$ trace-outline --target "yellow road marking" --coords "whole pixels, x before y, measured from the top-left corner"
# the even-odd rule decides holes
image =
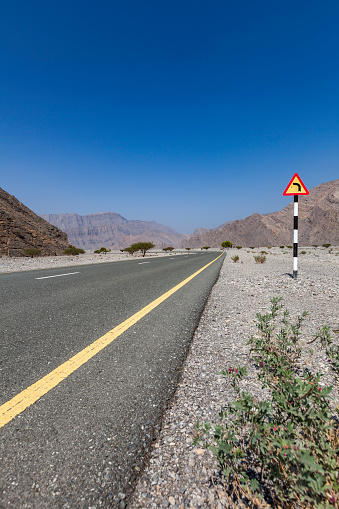
[[[0,428],[2,427],[56,386],[62,381],[102,350],[128,329],[190,281],[223,255],[223,253],[212,261],[155,300],[95,341],[87,347],[42,378],[1,406],[0,407]]]

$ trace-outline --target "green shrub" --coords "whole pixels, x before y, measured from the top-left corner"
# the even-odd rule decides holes
[[[143,256],[144,257],[147,251],[156,246],[151,242],[139,242],[131,245],[130,248],[135,251],[139,251],[140,250],[142,252]]]
[[[170,252],[174,250],[174,247],[170,246],[163,248],[162,250],[166,252],[169,251],[170,251]]]
[[[112,251],[110,250],[112,249],[106,249],[105,247],[101,247],[100,249],[94,251],[94,253],[99,254],[103,253],[105,254]]]
[[[267,254],[269,253],[263,250],[259,252],[262,254]]]
[[[85,253],[86,252],[82,249],[74,247],[76,246],[70,245],[69,246],[69,247],[64,250],[63,254],[68,255],[77,255]]]
[[[285,247],[288,247],[286,248],[292,249],[293,246],[289,245]]]
[[[131,246],[126,248],[122,251],[127,252],[133,256],[134,253],[138,251],[139,250],[134,248],[134,247]]]
[[[266,245],[267,249],[271,249],[273,247],[271,246],[267,246]]]
[[[232,242],[229,241],[225,241],[221,243],[221,247],[228,249],[228,248],[232,248],[233,245]]]
[[[30,256],[32,258],[36,256],[40,256],[41,254],[41,249],[31,248],[24,251],[24,253],[25,256]]]
[[[185,248],[188,252],[192,249],[190,247],[187,247]]]
[[[300,254],[306,254],[306,251],[304,250],[300,252],[302,253]]]
[[[266,256],[262,254],[255,256],[254,257],[255,261],[257,264],[261,264],[266,262]]]
[[[322,247],[328,248],[332,245],[330,244],[325,243],[327,244],[322,244]]]
[[[283,245],[281,245],[280,248],[282,249],[286,246]]]
[[[236,246],[236,249],[240,250],[241,248],[242,250],[242,246]]]
[[[211,247],[209,246],[205,246],[200,249],[204,250],[202,249],[207,250]]]
[[[268,396],[260,398],[239,387],[247,372],[246,367],[231,366],[220,373],[231,378],[237,399],[221,409],[219,424],[197,424],[198,433],[193,444],[202,443],[213,452],[220,466],[224,482],[224,494],[233,507],[239,507],[235,502],[241,503],[240,507],[265,508],[267,501],[271,507],[285,509],[295,507],[314,509],[338,508],[339,498],[339,433],[337,421],[329,402],[332,388],[321,386],[322,373],[314,374],[308,369],[300,367],[301,352],[300,339],[302,322],[308,313],[304,312],[293,324],[289,320],[288,310],[281,311],[280,298],[273,298],[270,313],[265,315],[257,314],[257,335],[249,339],[251,359],[257,370],[258,380]],[[311,342],[319,341],[330,361],[331,368],[335,375],[339,375],[339,347],[333,344],[328,327],[324,326]]]
[[[311,245],[316,248],[320,246],[318,245]]]
[[[232,256],[231,258],[235,263],[239,261],[239,256],[237,255]]]
[[[252,246],[251,248],[251,245],[249,248],[252,250],[256,248]]]

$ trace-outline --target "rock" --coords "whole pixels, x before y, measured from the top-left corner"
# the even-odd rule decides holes
[[[24,256],[24,251],[32,248],[41,250],[41,255],[60,255],[69,245],[67,234],[40,217],[20,202],[16,198],[0,188],[0,255],[6,255],[11,257]]]
[[[81,216],[77,214],[47,214],[41,215],[42,218],[66,232],[71,243],[84,249],[97,249],[103,246],[115,249],[121,249],[129,246],[133,243],[144,241],[146,240],[154,243],[159,248],[170,246],[180,247],[187,236],[178,233],[166,226],[153,221],[128,220],[119,214],[112,212],[104,212]]]
[[[245,219],[228,222],[214,229],[208,229],[190,237],[189,243],[192,248],[207,245],[219,248],[222,241],[229,240],[235,245],[247,246],[275,246],[292,244],[293,234],[292,230],[293,210],[293,203],[289,203],[282,211],[262,215],[255,213]],[[299,244],[306,245],[329,243],[335,246],[339,244],[338,216],[339,212],[339,180],[323,183],[311,189],[309,196],[301,196],[299,202],[299,227],[300,231]]]

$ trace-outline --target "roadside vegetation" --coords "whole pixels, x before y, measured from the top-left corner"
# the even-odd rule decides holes
[[[233,248],[231,247],[233,246],[232,242],[228,241],[225,241],[221,243],[221,247],[225,249]]]
[[[77,248],[74,246],[70,244],[69,243],[69,247],[64,250],[63,254],[68,255],[75,255],[84,254],[85,252],[83,249]]]
[[[202,443],[213,452],[221,468],[223,492],[231,507],[249,507],[254,508],[273,507],[279,509],[295,508],[339,509],[339,433],[338,426],[339,408],[330,405],[332,386],[326,387],[322,385],[322,372],[314,373],[303,366],[305,359],[314,355],[310,344],[318,342],[326,355],[336,382],[339,376],[339,346],[333,343],[329,329],[326,325],[315,335],[306,348],[301,346],[301,328],[307,312],[298,317],[294,323],[290,322],[288,312],[281,303],[282,298],[272,298],[270,313],[265,315],[257,314],[257,335],[248,340],[251,356],[250,361],[255,370],[262,389],[262,397],[257,396],[242,388],[246,384],[247,366],[229,366],[220,373],[230,379],[235,393],[235,400],[221,409],[219,424],[198,423],[194,445]]]
[[[110,250],[112,249],[108,249],[104,247],[102,247],[99,249],[94,251],[95,254],[106,254],[112,251]]]
[[[147,251],[155,247],[155,245],[151,242],[139,242],[133,244],[129,247],[124,249],[123,251],[130,253],[132,255],[136,252],[141,251],[144,258],[145,256]]]
[[[266,256],[264,254],[260,254],[256,256],[254,256],[255,261],[257,264],[261,264],[266,262]]]
[[[24,255],[28,257],[28,256],[32,258],[36,256],[40,256],[41,254],[41,249],[31,248],[24,251]]]

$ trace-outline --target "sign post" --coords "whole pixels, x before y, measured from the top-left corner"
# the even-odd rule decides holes
[[[303,183],[301,179],[297,173],[295,173],[288,185],[283,194],[285,196],[294,196],[294,204],[293,241],[293,279],[297,279],[298,263],[298,195],[309,195],[309,192]]]

